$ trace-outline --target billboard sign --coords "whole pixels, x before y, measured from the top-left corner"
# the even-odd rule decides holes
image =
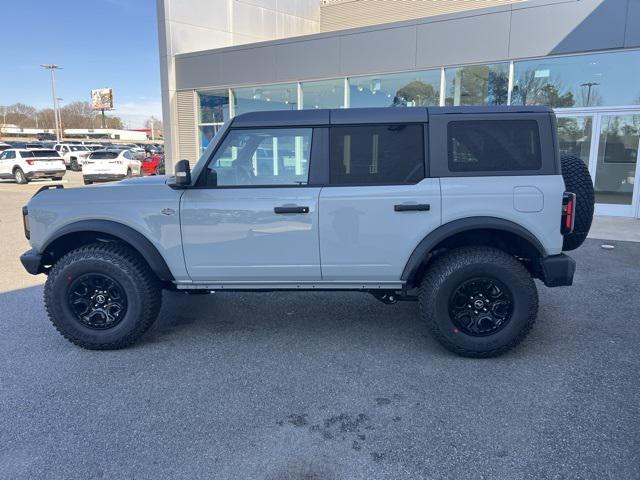
[[[91,105],[93,110],[109,110],[113,109],[113,92],[111,88],[103,88],[91,90]]]

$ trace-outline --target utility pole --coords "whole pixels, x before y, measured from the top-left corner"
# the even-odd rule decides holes
[[[62,141],[64,138],[64,130],[61,115],[60,103],[64,100],[61,98],[57,97],[58,111],[57,115],[58,117],[58,123],[60,130],[60,135]]]
[[[50,71],[51,85],[53,104],[55,124],[56,133],[56,137],[58,144],[61,140],[61,136],[58,107],[58,99],[56,93],[55,70],[63,68],[55,64],[43,64],[40,66]]]

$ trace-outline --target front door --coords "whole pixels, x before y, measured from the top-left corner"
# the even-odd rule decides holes
[[[197,188],[185,191],[181,203],[181,218],[184,256],[188,273],[193,281],[222,283],[232,286],[236,284],[263,286],[300,281],[316,281],[321,280],[318,232],[318,202],[320,187],[308,186],[311,144],[313,128],[266,129],[253,128],[231,130],[204,171]]]

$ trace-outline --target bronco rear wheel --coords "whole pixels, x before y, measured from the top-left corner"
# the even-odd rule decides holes
[[[435,338],[447,349],[462,356],[471,357],[491,357],[500,355],[510,350],[522,341],[531,329],[537,316],[538,304],[537,290],[532,278],[524,266],[512,256],[503,251],[489,247],[476,246],[453,249],[437,258],[427,272],[420,287],[419,298],[420,314]]]
[[[60,259],[53,267],[46,281],[44,295],[45,305],[51,321],[62,335],[75,344],[88,349],[116,349],[128,346],[138,340],[155,321],[161,305],[161,289],[157,279],[142,258],[132,249],[118,243],[95,243],[72,251]]]
[[[594,211],[595,198],[593,184],[587,165],[579,157],[567,155],[562,155],[561,159],[562,165],[562,173],[565,184],[566,191],[571,192],[576,194],[576,204],[574,228],[573,232],[565,235],[563,242],[563,251],[570,251],[579,247],[586,239],[590,229],[592,222]]]

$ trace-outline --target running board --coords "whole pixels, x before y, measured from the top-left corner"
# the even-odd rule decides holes
[[[329,281],[289,282],[271,281],[249,282],[235,282],[216,283],[177,283],[176,288],[180,290],[366,290],[402,290],[406,282],[347,282]]]

